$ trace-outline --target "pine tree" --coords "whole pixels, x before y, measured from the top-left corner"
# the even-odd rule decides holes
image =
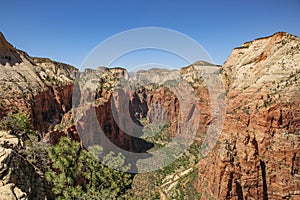
[[[118,169],[127,170],[129,166],[124,165],[124,156],[120,154],[116,157],[112,152],[105,156],[101,164],[94,155],[103,153],[100,147],[93,147],[90,152],[81,148],[79,143],[73,141],[69,138],[62,138],[56,146],[50,147],[49,151],[49,155],[52,165],[46,174],[46,179],[53,184],[53,192],[57,195],[58,199],[130,199],[126,195],[126,189],[131,185],[131,175],[123,171],[115,170]],[[107,167],[106,165],[110,166],[112,167]]]
[[[13,114],[9,114],[9,115],[4,117],[0,122],[0,129],[9,131],[13,131],[17,133],[25,132],[28,133],[35,133],[31,124],[31,120],[30,116],[21,110],[20,109],[17,113]]]

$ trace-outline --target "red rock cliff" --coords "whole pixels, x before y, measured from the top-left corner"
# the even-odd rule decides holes
[[[199,172],[198,189],[204,199],[214,198],[219,199],[299,199],[300,191],[300,114],[299,86],[300,82],[300,38],[284,33],[277,33],[272,36],[245,43],[242,47],[235,49],[222,68],[228,92],[227,99],[227,110],[225,126],[218,144],[208,156],[199,163]]]
[[[77,71],[74,67],[42,58],[32,58],[24,52],[13,48],[11,44],[9,44],[1,33],[0,36],[0,119],[9,113],[18,111],[20,108],[31,115],[34,127],[40,132],[46,132],[50,126],[53,126],[60,121],[63,115],[71,109],[72,105],[72,85]]]

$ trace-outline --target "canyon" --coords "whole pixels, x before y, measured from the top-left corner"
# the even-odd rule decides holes
[[[74,67],[45,58],[35,58],[9,44],[1,32],[0,40],[0,119],[21,109],[31,116],[33,126],[39,133],[40,139],[46,143],[55,145],[63,135],[80,142],[84,146],[101,145],[107,153],[112,150],[108,142],[129,153],[127,162],[136,164],[133,171],[139,171],[138,160],[129,160],[130,155],[143,153],[147,156],[154,155],[153,149],[165,146],[177,136],[186,141],[188,146],[195,145],[199,148],[195,155],[188,150],[184,153],[189,163],[184,167],[179,167],[163,175],[158,172],[136,174],[133,183],[133,197],[151,199],[156,195],[161,199],[178,198],[182,195],[189,199],[298,199],[300,195],[300,51],[300,38],[283,32],[278,32],[271,36],[244,43],[241,47],[235,48],[222,67],[200,61],[179,70],[166,70],[160,69],[142,70],[130,76],[124,68],[106,68],[88,69],[81,73]],[[30,164],[20,166],[19,162],[27,162],[18,157],[11,148],[2,146],[0,160],[1,190],[13,196],[6,199],[18,199],[33,198],[38,190],[44,191],[40,198],[52,196],[46,192],[48,188],[42,174],[36,173]],[[219,134],[208,136],[209,127],[217,121],[218,117],[213,110],[215,106],[213,98],[225,104],[218,105],[227,108],[220,115],[224,116],[224,124]],[[211,69],[210,75],[217,77],[222,81],[222,87],[213,95],[209,89],[205,69]],[[3,132],[0,136],[1,140],[12,141],[16,145],[15,138]],[[158,183],[148,191],[147,184],[151,182],[153,177],[160,177]],[[161,134],[153,140],[150,136],[154,129]],[[206,141],[209,147],[205,155],[200,154]],[[25,179],[31,176],[31,182],[25,184],[16,182]],[[192,91],[194,98],[184,98],[188,91]],[[17,169],[17,173],[6,173]],[[145,136],[147,129],[150,137]],[[187,133],[196,133],[192,136]]]

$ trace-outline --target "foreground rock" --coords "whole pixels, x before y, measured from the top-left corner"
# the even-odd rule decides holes
[[[46,199],[53,199],[50,190],[48,183],[45,180],[42,172],[28,161],[24,157],[14,150],[18,145],[18,138],[6,132],[0,131],[0,178],[1,176],[0,189],[1,199],[6,200],[14,200],[37,199],[43,200]]]

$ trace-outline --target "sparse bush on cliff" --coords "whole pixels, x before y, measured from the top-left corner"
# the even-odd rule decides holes
[[[14,150],[25,158],[37,169],[42,172],[45,172],[47,168],[47,163],[49,158],[48,155],[48,146],[40,141],[39,140],[37,135],[32,126],[30,116],[21,110],[14,114],[10,114],[2,119],[0,122],[0,130],[11,131],[9,132],[19,138],[19,144],[17,148],[14,148]]]
[[[18,111],[18,112],[14,114],[10,114],[2,119],[0,122],[0,129],[8,131],[11,131],[12,134],[16,134],[20,135],[27,134],[33,134],[37,133],[33,130],[33,128],[29,114],[27,114],[21,110]]]
[[[47,172],[48,166],[47,166],[49,158],[48,153],[49,144],[44,143],[41,141],[39,141],[37,136],[30,135],[28,141],[27,139],[24,143],[24,147],[20,149],[19,150],[18,152],[22,155],[33,165],[37,168],[43,173]]]
[[[35,132],[31,123],[31,119],[29,114],[27,114],[21,110],[20,109],[17,113],[6,115],[0,122],[0,130],[8,131],[13,135],[17,136],[19,141],[18,144],[19,147],[22,147],[25,141],[30,139],[30,135],[31,136],[35,137],[37,134],[36,130]]]

